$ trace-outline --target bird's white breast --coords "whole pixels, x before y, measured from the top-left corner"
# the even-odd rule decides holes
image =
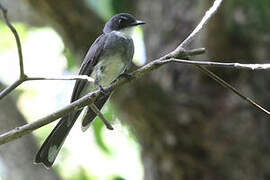
[[[124,63],[123,62],[121,57],[120,54],[115,54],[115,55],[108,57],[106,58],[108,59],[104,59],[97,64],[91,75],[94,79],[96,79],[101,86],[105,86],[109,85],[113,81],[122,73],[124,72],[126,64]]]

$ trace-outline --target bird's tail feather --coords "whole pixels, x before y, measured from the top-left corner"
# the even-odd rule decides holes
[[[81,110],[74,113],[75,114],[68,115],[62,118],[46,139],[39,150],[35,158],[34,163],[42,163],[45,167],[50,168],[53,164],[65,140],[70,131],[79,115],[81,111]],[[89,127],[91,123],[97,115],[90,109],[89,110],[83,118],[82,125],[82,129],[85,130]],[[94,103],[100,110],[102,107],[110,96],[111,95],[108,95]]]
[[[70,119],[70,123],[68,117],[70,116],[66,116],[61,119],[53,130],[44,142],[38,152],[35,158],[34,163],[40,163],[44,164],[45,167],[50,168],[53,164],[65,140],[76,120],[78,115],[80,114],[80,112],[76,112],[74,118]]]

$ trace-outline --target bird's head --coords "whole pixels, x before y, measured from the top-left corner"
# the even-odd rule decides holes
[[[139,25],[144,24],[146,23],[143,21],[136,20],[131,14],[125,13],[120,13],[115,15],[106,23],[104,28],[103,31],[105,33],[109,33],[113,31],[120,31],[126,29],[130,29],[128,28],[132,27]]]

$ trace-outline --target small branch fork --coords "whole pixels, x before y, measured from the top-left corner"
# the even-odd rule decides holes
[[[7,16],[7,9],[0,4],[0,10],[1,10],[6,24],[9,28],[13,34],[15,38],[18,52],[19,60],[20,72],[20,76],[18,80],[17,80],[9,86],[0,92],[0,100],[7,95],[17,87],[21,84],[26,81],[35,80],[76,80],[80,79],[87,80],[90,82],[94,82],[94,79],[88,76],[83,76],[79,75],[73,76],[63,76],[55,77],[57,76],[51,77],[29,77],[25,74],[24,69],[23,56],[22,52],[22,48],[19,36],[16,30],[13,25],[9,22],[9,20]]]
[[[229,89],[263,113],[269,116],[270,112],[247,97],[243,95],[238,90],[204,67],[202,66],[230,68],[238,69],[257,70],[270,69],[270,64],[251,64],[229,63],[202,61],[196,61],[184,60],[190,57],[202,54],[206,51],[204,48],[193,49],[191,50],[186,50],[185,47],[190,43],[206,24],[212,16],[216,13],[222,2],[222,0],[215,0],[213,5],[205,14],[201,21],[193,31],[175,50],[160,58],[154,60],[140,68],[130,74],[129,78],[121,77],[110,85],[104,88],[104,92],[97,91],[91,92],[61,109],[34,122],[16,128],[0,135],[0,145],[9,142],[29,133],[64,116],[70,112],[93,104],[97,99],[102,97],[105,93],[109,93],[126,83],[130,81],[136,80],[166,64],[171,63],[178,63],[194,65],[201,71],[223,86]],[[9,22],[7,18],[7,11],[0,3],[0,8],[2,12],[6,23],[13,33],[15,37],[17,44],[20,63],[20,78],[0,93],[0,100],[18,86],[25,81],[36,80],[72,80],[83,79],[91,82],[95,81],[88,76],[56,77],[28,77],[24,74],[22,54],[19,37],[15,29]],[[91,109],[95,111],[98,116],[103,120],[108,129],[113,129],[109,122],[105,118],[95,106],[90,106]]]

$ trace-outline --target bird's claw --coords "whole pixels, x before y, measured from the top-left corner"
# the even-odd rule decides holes
[[[99,91],[104,95],[106,95],[106,93],[104,89],[101,85],[98,84]]]
[[[133,77],[131,77],[133,76],[127,73],[123,73],[119,75],[119,79],[120,78],[122,77],[127,79],[128,80],[132,80]]]

